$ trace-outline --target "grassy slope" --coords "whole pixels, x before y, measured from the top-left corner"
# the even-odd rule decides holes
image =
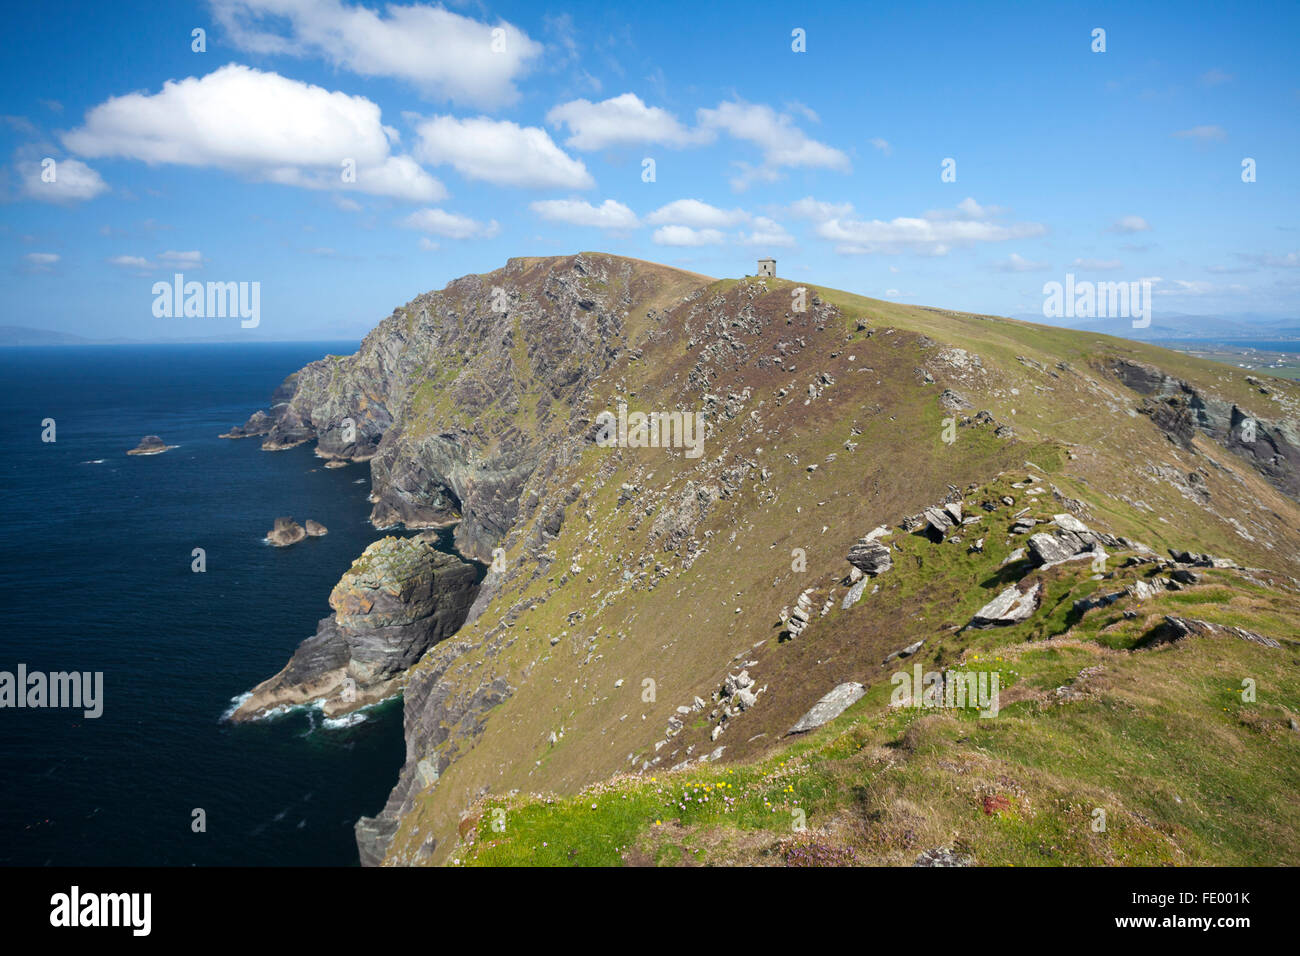
[[[516,601],[533,604],[489,661],[471,655],[450,670],[451,682],[489,671],[507,676],[517,692],[494,712],[482,740],[457,760],[403,821],[389,861],[408,860],[422,833],[441,835],[437,862],[464,855],[453,834],[463,812],[482,812],[485,792],[573,793],[594,783],[604,796],[512,801],[505,835],[484,830],[474,857],[485,862],[691,860],[755,859],[791,833],[787,814],[771,813],[772,774],[795,788],[818,840],[875,861],[910,862],[918,849],[959,840],[983,862],[1122,860],[1245,860],[1282,847],[1295,859],[1296,819],[1271,803],[1296,782],[1296,745],[1274,727],[1282,706],[1299,711],[1293,653],[1235,641],[1191,639],[1173,650],[1128,652],[1127,622],[1098,635],[1066,627],[1064,605],[1097,583],[1051,578],[1045,608],[1019,629],[953,634],[1003,583],[995,564],[1015,543],[990,533],[983,556],[898,535],[908,550],[876,593],[848,612],[833,610],[792,643],[776,644],[776,613],[806,587],[817,587],[816,607],[847,570],[843,555],[860,534],[937,501],[947,489],[1033,466],[1065,495],[1086,502],[1092,526],[1161,547],[1186,547],[1296,574],[1297,507],[1220,449],[1203,447],[1222,467],[1173,447],[1146,419],[1129,414],[1136,398],[1094,367],[1115,354],[1151,362],[1272,418],[1287,414],[1295,389],[1264,398],[1230,369],[1136,343],[1004,320],[944,313],[818,290],[843,311],[820,330],[808,315],[785,317],[791,283],[770,283],[758,302],[769,324],[753,343],[759,355],[798,335],[808,342],[791,371],[715,367],[714,393],[752,391],[736,420],[719,421],[699,462],[663,450],[593,449],[553,486],[585,489],[551,549],[559,558],[546,579],[520,574],[475,626],[482,634]],[[990,722],[922,712],[888,713],[886,653],[922,637],[924,662],[971,662],[975,653],[1014,661],[1021,688],[1042,690],[1099,661],[1106,665],[1103,697],[1062,705],[1029,697]],[[631,343],[646,351],[607,377],[611,391],[645,407],[700,406],[686,379],[698,356],[680,332],[655,338],[642,303],[630,311]],[[676,707],[715,689],[733,660],[745,660],[766,694],[723,735],[724,765],[663,777],[666,766],[715,747],[698,715],[659,753],[651,747]],[[767,483],[744,477],[738,494],[714,504],[695,533],[708,544],[689,570],[646,539],[655,516],[692,480],[704,485],[741,455],[771,470]],[[869,683],[872,693],[831,728],[792,744],[780,735],[828,688],[851,678]],[[945,416],[936,396],[949,385],[1017,430],[1014,442],[992,438],[991,429],[961,429],[952,446],[939,439]],[[1277,638],[1294,630],[1294,614],[1261,596],[1249,607],[1212,603],[1178,612],[1210,619],[1227,612]],[[672,811],[687,781],[732,782],[742,796],[735,815],[705,819],[718,806]],[[1209,511],[1149,470],[1206,470]],[[1262,704],[1232,710],[1231,692],[1243,675],[1258,675]],[[981,789],[1007,793],[1012,808],[990,817],[970,808]],[[980,355],[982,368],[955,367],[921,336]],[[665,499],[616,504],[622,482],[669,490]],[[1110,808],[1109,842],[1075,828],[1097,806]],[[728,280],[709,287],[734,311],[754,283]],[[825,369],[837,382],[804,405],[806,384]],[[658,561],[670,569],[652,591],[637,576]],[[658,755],[661,762],[638,777],[606,779]],[[506,543],[509,562],[524,562],[523,531]],[[807,550],[807,571],[791,570],[791,548]],[[1234,823],[1221,819],[1228,804],[1253,808]],[[1062,507],[1046,499],[1033,505],[1044,519]],[[640,699],[644,679],[656,680],[657,700]],[[664,328],[692,322],[683,306]],[[1183,804],[1164,805],[1184,778]],[[777,408],[777,388],[791,386],[794,394]],[[1255,532],[1251,541],[1232,528],[1230,518]],[[1159,732],[1160,718],[1187,733]],[[676,278],[673,299],[694,280]],[[922,386],[918,366],[939,380]],[[1052,647],[1023,642],[1053,636]]]

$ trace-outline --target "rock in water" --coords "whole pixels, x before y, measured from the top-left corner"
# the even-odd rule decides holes
[[[292,517],[280,517],[275,519],[274,527],[267,535],[267,540],[273,545],[279,547],[286,547],[301,541],[306,537],[306,533],[301,525],[294,521]]]
[[[1027,592],[1021,593],[1016,585],[1011,585],[976,613],[968,626],[978,628],[984,628],[992,626],[1005,626],[1019,623],[1029,618],[1038,607],[1041,593],[1041,583],[1035,583]]]
[[[862,684],[854,682],[847,682],[837,686],[823,697],[787,732],[791,734],[806,732],[821,726],[836,718],[850,706],[864,696],[865,690]]]
[[[435,548],[432,537],[386,538],[369,545],[331,592],[329,602],[335,613],[320,622],[316,635],[304,641],[281,672],[257,686],[231,716],[236,721],[249,720],[280,707],[320,702],[325,716],[336,716],[391,696],[401,689],[407,668],[416,663],[428,648],[454,633],[464,621],[478,591],[477,572],[471,564]]]
[[[305,520],[305,532],[307,536],[319,537],[327,534],[328,530],[324,525],[312,519]]]
[[[127,455],[153,455],[162,453],[177,446],[166,444],[158,435],[145,435],[136,447],[127,451]]]

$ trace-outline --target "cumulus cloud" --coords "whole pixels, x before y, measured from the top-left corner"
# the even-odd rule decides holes
[[[759,216],[753,220],[752,231],[742,235],[740,239],[742,244],[752,246],[760,246],[765,248],[792,247],[797,244],[794,237],[787,232],[783,226],[770,218]]]
[[[17,162],[16,167],[21,183],[21,193],[24,197],[45,202],[66,203],[90,200],[110,189],[98,172],[78,160],[69,158],[56,161],[51,169],[54,180],[47,182],[46,168],[40,161],[26,160]]]
[[[462,215],[435,208],[427,208],[412,213],[402,221],[405,226],[446,238],[456,239],[491,238],[498,234],[500,230],[498,222],[494,220],[484,223]]]
[[[739,172],[732,180],[732,186],[739,191],[747,188],[755,182],[774,181],[784,168],[826,168],[849,173],[851,164],[846,153],[809,137],[797,126],[790,115],[777,112],[767,105],[746,103],[738,100],[720,103],[716,109],[701,109],[697,111],[697,120],[701,129],[708,131],[721,131],[732,137],[758,146],[762,153],[762,165],[738,163]]]
[[[594,181],[582,162],[569,156],[555,144],[547,132],[539,127],[522,127],[515,123],[482,117],[461,120],[451,116],[437,116],[418,124],[416,154],[423,161],[436,165],[449,164],[465,177],[501,185],[550,188],[582,189],[594,187]]]
[[[1120,269],[1124,266],[1120,260],[1105,260],[1093,258],[1077,258],[1072,263],[1073,267],[1089,271],[1115,271]]]
[[[1151,227],[1146,220],[1142,217],[1134,215],[1130,215],[1121,218],[1110,227],[1110,231],[1125,234],[1129,234],[1146,231],[1150,231]]]
[[[519,96],[516,82],[540,58],[544,47],[507,21],[481,22],[429,4],[387,5],[382,13],[332,0],[212,0],[213,13],[235,46],[252,53],[322,58],[335,66],[363,76],[394,78],[409,83],[430,97],[488,109],[514,102]]]
[[[697,229],[682,225],[668,225],[656,229],[652,236],[653,241],[659,245],[679,247],[692,247],[725,243],[725,235],[718,229]]]
[[[548,112],[545,120],[554,127],[564,126],[571,132],[565,143],[572,148],[586,151],[638,144],[653,144],[674,147],[682,147],[699,144],[713,138],[710,130],[689,130],[674,116],[663,108],[649,106],[633,93],[624,94],[595,103],[585,99],[578,99],[557,106]]]
[[[972,199],[966,199],[955,210],[933,211],[920,218],[900,217],[889,221],[852,219],[838,216],[821,222],[814,228],[817,236],[838,242],[837,251],[846,254],[894,253],[909,251],[932,255],[946,255],[952,248],[987,242],[996,242],[1040,236],[1046,233],[1046,227],[1039,223],[1027,222],[1003,224],[993,220],[997,207],[983,207]]]
[[[893,149],[891,144],[883,138],[875,137],[869,141],[872,146],[887,156],[892,155]]]
[[[741,209],[725,210],[696,199],[681,199],[666,204],[648,215],[645,220],[651,224],[671,224],[702,228],[715,228],[732,226],[749,220],[749,214]]]
[[[853,203],[832,203],[816,200],[810,196],[799,200],[785,207],[786,213],[792,217],[819,222],[831,219],[847,217],[853,212]]]
[[[82,126],[62,135],[65,148],[88,157],[124,157],[154,163],[217,168],[260,180],[316,189],[348,189],[412,201],[435,201],[447,195],[442,185],[407,156],[391,154],[390,145],[396,132],[382,124],[379,106],[365,98],[334,91],[232,63],[200,78],[167,81],[158,94],[134,93],[110,99],[88,111]],[[355,165],[355,183],[343,181],[347,163]]]
[[[636,228],[641,223],[628,206],[608,198],[599,207],[582,200],[571,199],[566,200],[545,200],[531,203],[530,208],[543,219],[573,225],[615,230]]]

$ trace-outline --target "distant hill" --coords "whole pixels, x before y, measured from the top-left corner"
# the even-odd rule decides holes
[[[0,346],[36,346],[101,344],[99,341],[68,333],[17,326],[0,326]]]

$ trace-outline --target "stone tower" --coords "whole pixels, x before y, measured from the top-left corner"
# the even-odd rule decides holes
[[[762,258],[758,260],[758,267],[757,276],[775,277],[775,259],[771,258]]]

